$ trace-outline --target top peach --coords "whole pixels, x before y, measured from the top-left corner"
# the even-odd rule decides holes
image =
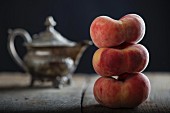
[[[125,42],[132,43],[137,43],[142,40],[143,37],[145,33],[145,23],[144,21],[139,15],[135,14],[128,14],[117,20],[113,19],[107,16],[100,16],[95,19],[94,20],[92,23],[90,27],[90,33],[92,40],[94,43],[98,48],[107,47],[112,47],[117,46]]]

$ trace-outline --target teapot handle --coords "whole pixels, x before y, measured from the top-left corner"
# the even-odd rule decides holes
[[[22,59],[21,59],[16,51],[14,43],[14,41],[16,37],[16,36],[20,36],[25,39],[23,40],[27,42],[27,43],[31,43],[32,41],[32,39],[28,32],[23,29],[17,29],[13,30],[9,29],[8,32],[9,33],[8,40],[8,50],[11,56],[18,65],[26,71],[27,71],[27,68]]]

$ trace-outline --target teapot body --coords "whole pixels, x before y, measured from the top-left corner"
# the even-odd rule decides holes
[[[50,47],[42,47],[38,48],[30,47],[32,48],[28,48],[28,51],[24,58],[24,62],[27,68],[28,72],[35,76],[53,77],[60,76],[60,77],[65,76],[72,74],[75,70],[76,69],[75,60],[74,56],[71,56],[71,52],[68,50],[71,48],[64,47],[66,48]]]
[[[79,57],[78,52],[80,52],[80,49],[76,46],[72,47],[29,47],[27,48],[28,50],[27,54],[24,57],[24,64],[26,65],[28,73],[30,73],[32,77],[32,80],[30,85],[34,85],[33,84],[35,80],[39,80],[44,81],[49,80],[53,82],[53,86],[56,87],[61,87],[58,85],[68,85],[71,83],[72,75],[76,69],[79,61]]]

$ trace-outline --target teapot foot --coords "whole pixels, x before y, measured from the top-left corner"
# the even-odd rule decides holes
[[[34,85],[35,78],[32,76],[31,79],[29,86],[29,87],[33,87]]]
[[[68,75],[67,76],[67,80],[66,84],[69,85],[73,84],[72,83],[72,75],[70,74]]]
[[[55,78],[52,82],[52,84],[54,88],[59,88],[59,89],[63,88],[63,85],[61,79],[62,81],[62,77],[59,77],[59,76]]]
[[[71,85],[71,75],[67,76],[65,76],[63,77],[57,76],[55,80],[52,81],[53,85],[53,87],[61,89],[62,87],[63,89],[63,86],[67,85]]]
[[[39,76],[32,75],[31,77],[31,81],[30,82],[29,87],[33,87],[36,81],[39,81],[43,83],[43,82],[47,81],[51,81],[52,83],[52,87],[60,89],[67,85],[71,85],[72,83],[72,75],[70,74],[66,76],[59,76],[53,77]]]

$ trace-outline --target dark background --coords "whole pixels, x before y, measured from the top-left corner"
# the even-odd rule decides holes
[[[64,36],[73,41],[78,42],[85,39],[90,39],[89,31],[90,25],[94,18],[100,15],[106,15],[111,17],[117,19],[129,13],[134,13],[138,14],[145,20],[146,26],[146,33],[143,40],[140,43],[147,47],[150,53],[150,63],[145,71],[170,71],[170,35],[170,27],[169,7],[168,1],[162,0],[101,0],[1,0],[0,3],[0,72],[5,71],[23,71],[12,59],[9,54],[7,50],[8,29],[22,28],[28,31],[32,37],[33,33],[34,34],[44,30],[45,29],[44,24],[45,18],[52,15],[58,24],[55,28],[57,30]],[[85,73],[94,73],[94,71],[91,63],[92,57],[94,52],[97,48],[93,45],[86,51],[81,59],[78,67],[76,72]],[[22,56],[26,53],[26,49],[22,46],[23,40],[19,39],[18,38],[17,42],[17,49],[21,56]]]

